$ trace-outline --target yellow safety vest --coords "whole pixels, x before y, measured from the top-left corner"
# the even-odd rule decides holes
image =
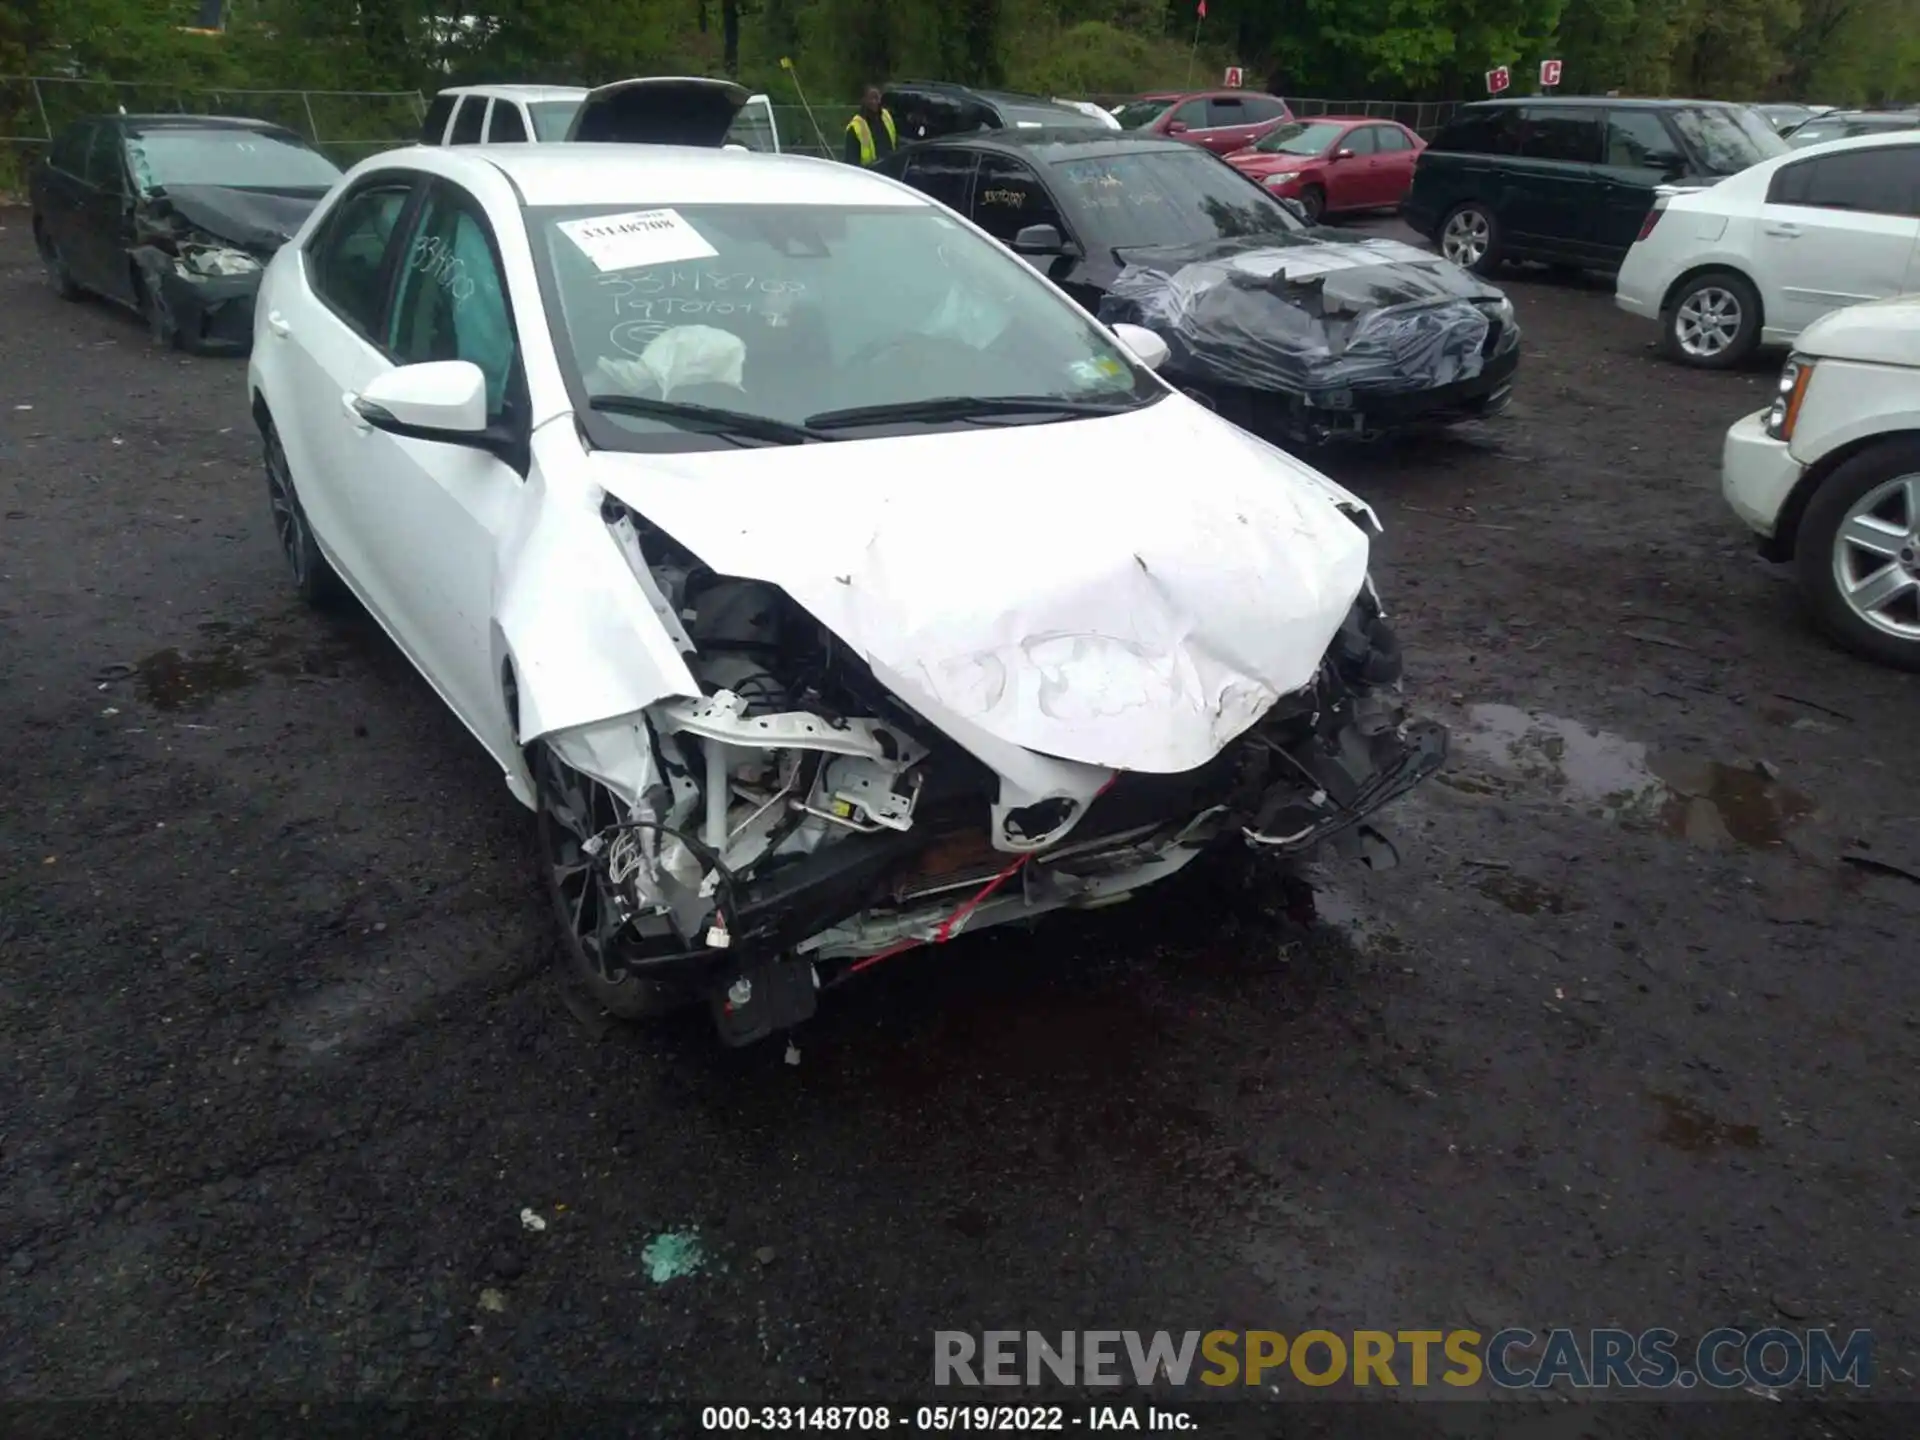
[[[877,154],[873,133],[864,114],[857,111],[846,127],[855,134],[860,148],[860,158],[862,166],[871,166],[876,162]],[[880,113],[893,148],[898,149],[898,135],[896,126],[889,110],[883,107]]]

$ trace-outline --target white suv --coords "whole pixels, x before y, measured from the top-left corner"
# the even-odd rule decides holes
[[[1738,421],[1726,435],[1723,452],[1723,494],[1736,513],[1761,538],[1760,552],[1771,560],[1794,563],[1809,606],[1824,629],[1847,648],[1895,667],[1920,671],[1920,294],[1846,308],[1813,323],[1801,334],[1771,407]]]
[[[1703,190],[1661,190],[1617,276],[1615,297],[1621,309],[1662,324],[1662,349],[1685,364],[1725,369],[1745,362],[1761,344],[1786,345],[1821,316],[1843,307],[1920,290],[1920,130],[1832,141],[1761,162]]]
[[[574,119],[588,95],[645,85],[671,94],[682,83],[679,76],[620,82],[596,92],[583,87],[505,84],[448,87],[436,94],[423,119],[420,144],[443,145],[560,142],[568,140]],[[724,143],[755,151],[778,153],[783,149],[770,97],[757,94],[745,97],[734,115]],[[712,85],[720,82],[693,82],[698,85]]]

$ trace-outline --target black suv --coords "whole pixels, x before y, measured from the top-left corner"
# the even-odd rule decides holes
[[[1789,148],[1764,120],[1746,106],[1704,101],[1558,97],[1477,102],[1462,108],[1420,156],[1402,214],[1453,262],[1485,274],[1507,260],[1533,260],[1585,268],[1615,270],[1638,235],[1660,184],[1710,184]]]

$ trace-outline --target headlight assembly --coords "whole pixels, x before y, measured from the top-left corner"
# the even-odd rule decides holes
[[[1771,438],[1780,441],[1790,441],[1815,365],[1812,360],[1797,355],[1790,358],[1781,372],[1776,395],[1764,422],[1765,433]]]

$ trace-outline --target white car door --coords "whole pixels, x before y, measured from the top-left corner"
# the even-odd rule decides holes
[[[297,269],[274,277],[258,342],[268,351],[258,361],[262,373],[271,377],[266,396],[303,506],[324,552],[372,612],[384,620],[387,606],[363,545],[364,525],[353,511],[364,499],[353,472],[360,454],[341,400],[387,364],[373,343],[380,332],[401,225],[420,178],[414,171],[392,170],[365,176],[339,198],[298,256]]]
[[[497,542],[522,501],[526,466],[473,446],[391,435],[354,418],[348,421],[354,524],[391,633],[475,734],[497,754],[512,748],[498,677],[492,665],[491,629]],[[365,378],[397,365],[453,360],[475,362],[487,378],[489,425],[500,433],[524,435],[528,406],[513,315],[491,226],[481,203],[454,183],[435,178],[413,214],[398,251],[397,277],[376,364]]]
[[[1920,233],[1920,145],[1885,145],[1815,154],[1780,167],[1772,177],[1752,243],[1770,330],[1793,335],[1832,310],[1901,293],[1906,287]]]

